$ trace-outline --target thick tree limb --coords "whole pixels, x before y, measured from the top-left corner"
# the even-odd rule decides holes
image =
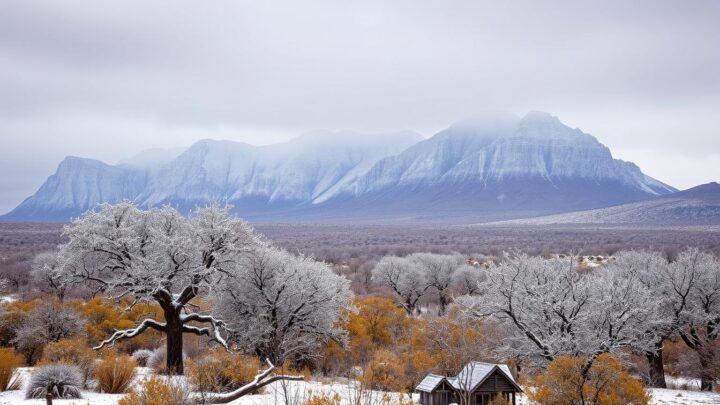
[[[281,380],[289,380],[300,381],[304,379],[304,376],[294,375],[278,375],[270,376],[277,368],[267,359],[268,368],[256,375],[256,377],[249,383],[232,392],[220,394],[207,394],[203,397],[199,398],[195,401],[198,404],[223,404],[231,402],[246,395],[250,394],[263,387],[273,382]]]
[[[191,313],[181,318],[183,323],[183,332],[193,333],[197,335],[205,335],[210,337],[222,345],[225,349],[229,349],[229,346],[227,342],[220,333],[221,329],[229,330],[228,329],[224,321],[215,318],[209,315],[203,315],[195,313]],[[210,323],[213,328],[197,328],[186,324],[192,321],[206,323]]]
[[[159,331],[166,331],[165,324],[158,322],[152,319],[144,319],[139,325],[132,329],[122,330],[117,331],[108,339],[104,341],[98,346],[97,346],[92,349],[98,350],[102,348],[107,345],[112,346],[118,340],[126,339],[135,337],[139,335],[149,328],[155,329]]]

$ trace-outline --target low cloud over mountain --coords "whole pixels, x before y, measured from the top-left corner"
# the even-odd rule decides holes
[[[674,188],[647,176],[634,164],[613,158],[609,149],[592,136],[566,126],[557,118],[543,112],[532,112],[521,118],[510,115],[480,116],[456,123],[427,140],[411,132],[366,135],[348,132],[319,131],[306,134],[285,143],[263,146],[227,141],[201,140],[184,151],[148,152],[113,167],[96,160],[67,157],[36,193],[1,219],[8,220],[64,220],[77,216],[101,203],[130,199],[143,206],[173,205],[185,210],[213,201],[232,204],[239,215],[257,221],[304,220],[348,222],[373,221],[437,221],[460,222],[518,218],[604,207],[651,198],[675,192]]]

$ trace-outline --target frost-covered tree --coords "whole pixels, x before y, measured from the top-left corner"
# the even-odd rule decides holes
[[[64,299],[66,291],[68,287],[67,277],[65,277],[62,271],[61,266],[62,261],[56,252],[49,251],[47,252],[42,252],[35,256],[31,268],[31,276],[35,282],[47,290],[51,292],[62,302]]]
[[[572,260],[550,260],[522,255],[505,255],[504,260],[486,270],[486,278],[477,297],[462,297],[457,301],[470,315],[482,318],[495,318],[513,325],[520,335],[516,342],[510,342],[501,350],[512,351],[521,351],[532,357],[540,357],[550,362],[560,354],[575,353],[579,350],[575,336],[576,330],[586,319],[583,315],[590,299],[590,290],[586,284],[579,282],[582,276],[576,270]]]
[[[408,260],[424,275],[423,279],[426,283],[426,287],[434,290],[438,294],[439,311],[439,315],[444,315],[450,302],[450,292],[456,271],[464,262],[464,258],[459,255],[447,255],[428,253],[416,253],[408,256]]]
[[[406,310],[409,315],[415,314],[418,302],[422,296],[426,293],[429,287],[425,273],[420,270],[412,261],[407,258],[392,256],[386,256],[379,261],[372,272],[372,277],[373,281],[389,288],[396,294],[400,305]]]
[[[648,363],[648,384],[653,387],[660,388],[666,388],[665,375],[663,359],[663,343],[677,332],[679,314],[684,311],[685,304],[680,300],[673,300],[671,290],[669,263],[659,251],[626,251],[618,252],[606,266],[610,272],[635,275],[646,290],[650,291],[650,296],[647,300],[637,303],[652,313],[654,321],[647,323],[648,333],[656,336],[653,345],[642,351]]]
[[[664,342],[671,337],[679,335],[688,346],[697,353],[698,361],[701,366],[701,388],[710,390],[717,375],[717,356],[715,347],[718,337],[718,322],[720,318],[720,263],[716,257],[692,248],[680,253],[671,264],[659,252],[620,252],[607,267],[620,272],[637,272],[646,288],[651,291],[651,296],[647,301],[638,303],[655,312],[655,322],[649,325],[653,333],[657,335],[654,347],[644,353],[649,363],[649,374],[650,386],[665,388],[664,369],[662,351]]]
[[[12,341],[19,351],[25,355],[29,362],[33,363],[41,354],[46,344],[76,336],[82,333],[85,322],[79,313],[55,301],[49,301],[43,303],[23,316],[21,325],[15,332],[15,336]]]
[[[587,323],[582,325],[580,339],[581,343],[594,349],[586,353],[589,360],[593,360],[602,353],[614,352],[618,349],[629,348],[638,350],[645,353],[652,351],[661,339],[667,315],[658,309],[660,302],[649,287],[644,283],[642,270],[633,268],[619,269],[602,267],[589,274],[584,281],[591,287],[591,298],[587,311]]]
[[[336,274],[325,264],[303,256],[297,256],[273,247],[263,247],[243,260],[238,266],[236,276],[224,283],[218,299],[217,315],[228,322],[231,330],[230,340],[245,352],[269,359],[274,364],[281,364],[287,357],[308,358],[316,355],[319,342],[331,339],[344,344],[345,333],[338,323],[352,307],[352,296],[347,278]]]
[[[686,345],[697,353],[702,368],[701,375],[701,389],[709,391],[713,389],[714,382],[720,374],[717,370],[719,361],[716,347],[720,333],[720,259],[710,254],[702,252],[697,249],[689,249],[680,253],[677,258],[670,266],[669,275],[666,280],[670,283],[668,290],[676,307],[684,304],[684,310],[678,314],[679,334]]]
[[[480,290],[480,283],[486,275],[481,269],[471,265],[464,264],[459,267],[453,275],[454,283],[458,288],[461,295],[476,295]]]
[[[222,344],[227,345],[220,332],[226,324],[210,315],[191,311],[188,303],[199,294],[210,291],[229,278],[240,260],[257,248],[258,242],[250,227],[242,220],[229,216],[228,209],[214,206],[198,209],[190,217],[184,217],[171,207],[142,210],[127,201],[113,205],[101,205],[97,211],[89,213],[65,227],[64,234],[69,240],[61,249],[60,256],[65,261],[61,264],[62,276],[74,281],[89,281],[107,295],[116,298],[131,297],[135,302],[148,301],[157,303],[163,310],[165,320],[145,319],[132,329],[117,331],[99,346],[111,345],[118,340],[136,337],[149,328],[163,332],[166,336],[167,368],[172,373],[183,374],[183,334],[205,335]],[[196,323],[208,325],[199,328]]]
[[[515,339],[508,339],[500,351],[504,354],[512,356],[528,356],[550,362],[561,355],[582,356],[587,360],[583,369],[585,373],[600,354],[627,347],[646,347],[653,342],[654,336],[647,333],[647,323],[653,320],[652,313],[640,303],[650,298],[650,292],[644,288],[635,274],[621,274],[605,270],[598,270],[588,275],[579,272],[572,258],[551,260],[519,254],[515,255],[506,255],[501,263],[486,270],[487,280],[481,283],[482,289],[478,297],[462,297],[458,301],[468,315],[483,318],[493,318],[512,326],[517,333]]]

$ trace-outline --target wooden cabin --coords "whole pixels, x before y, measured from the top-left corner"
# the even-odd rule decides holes
[[[456,377],[445,377],[434,374],[427,375],[415,389],[420,395],[420,405],[448,405],[452,403],[460,403],[463,398],[467,399],[468,405],[486,405],[494,398],[499,395],[514,405],[516,404],[516,394],[523,392],[515,381],[507,365],[477,362],[471,362],[464,367]]]

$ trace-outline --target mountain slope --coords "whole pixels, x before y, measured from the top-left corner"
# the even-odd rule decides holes
[[[533,112],[520,119],[509,114],[481,116],[459,122],[425,140],[413,132],[369,135],[346,132],[319,131],[308,133],[283,144],[257,146],[236,142],[207,140],[199,141],[184,151],[152,151],[116,166],[74,158],[60,165],[58,171],[35,194],[1,219],[8,220],[65,220],[70,216],[76,216],[99,203],[130,199],[142,206],[174,205],[185,211],[212,201],[232,204],[240,215],[254,221],[322,221],[345,222],[382,221],[423,222],[479,222],[528,217],[603,207],[652,198],[677,190],[643,174],[635,164],[614,159],[609,150],[592,136],[568,127],[547,113]]]
[[[389,155],[398,153],[422,139],[419,134],[408,132],[369,135],[350,132],[315,131],[301,136],[285,143],[266,146],[254,146],[240,142],[201,140],[180,154],[176,151],[149,151],[116,166],[89,159],[68,158],[60,164],[57,173],[50,177],[35,194],[9,213],[0,218],[4,220],[64,220],[77,216],[103,202],[116,202],[127,198],[143,206],[173,205],[185,210],[214,201],[233,203],[237,211],[251,215],[283,209],[309,202],[331,187],[352,181],[379,160]]]
[[[377,210],[378,205],[391,216],[395,214],[412,217],[461,218],[483,221],[534,216],[614,205],[632,201],[638,201],[673,192],[675,189],[647,176],[634,164],[614,159],[607,148],[590,135],[563,125],[557,118],[545,113],[533,112],[520,119],[505,115],[462,121],[397,155],[381,160],[366,174],[336,192],[330,205],[353,206],[350,214],[369,211],[375,216],[383,214]]]
[[[190,207],[213,200],[232,202],[238,210],[257,212],[281,209],[310,202],[331,188],[353,180],[380,159],[389,155],[398,153],[423,138],[412,132],[391,134],[363,135],[350,132],[336,133],[322,131],[303,135],[287,143],[260,147],[235,142],[206,140],[198,142],[152,177],[146,189],[137,199],[140,204],[149,206],[170,203]]]
[[[67,157],[59,165],[56,173],[49,177],[36,193],[24,201],[17,207],[9,213],[0,218],[4,220],[37,221],[47,221],[66,220],[72,217],[76,217],[102,202],[116,202],[137,195],[145,187],[147,180],[147,173],[136,168],[111,166],[97,160],[74,157]]]
[[[504,223],[511,224],[544,225],[555,224],[645,224],[649,225],[662,224],[707,225],[715,225],[720,224],[720,184],[713,182],[668,195],[649,200],[599,209],[568,213],[536,218],[508,221]]]

